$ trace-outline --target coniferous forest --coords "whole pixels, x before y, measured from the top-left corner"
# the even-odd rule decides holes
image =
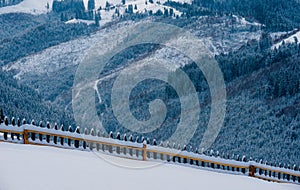
[[[88,0],[86,6],[82,0],[54,0],[51,6],[46,4],[47,11],[43,14],[15,13],[1,14],[1,7],[20,4],[19,0],[0,0],[0,107],[6,116],[32,119],[75,126],[72,110],[72,87],[77,67],[86,50],[97,41],[97,35],[108,35],[120,26],[152,21],[176,25],[189,31],[205,41],[214,55],[224,76],[227,94],[227,109],[223,128],[211,148],[232,155],[243,155],[272,162],[299,163],[300,155],[300,48],[299,38],[295,37],[291,40],[286,40],[300,31],[300,2],[296,0],[255,0],[251,1],[239,0],[194,0],[190,4],[179,1],[159,1],[147,0],[144,4],[162,4],[167,7],[156,10],[139,11],[141,6],[122,0],[116,6],[107,0],[104,6],[97,7],[95,0]],[[202,110],[199,114],[199,127],[188,145],[196,147],[200,144],[210,116],[210,91],[207,81],[195,63],[171,49],[155,44],[143,44],[126,49],[111,59],[99,76],[105,78],[98,88],[101,98],[95,98],[98,114],[107,132],[111,131],[142,136],[125,128],[115,118],[111,103],[111,89],[116,79],[115,74],[127,67],[135,60],[141,60],[148,56],[164,55],[174,61],[174,65],[184,60],[186,62],[172,71],[169,78],[187,86],[176,73],[180,68],[188,75],[196,89]],[[177,92],[169,85],[159,80],[148,80],[139,84],[131,93],[130,106],[133,115],[141,121],[149,119],[149,103],[157,98],[163,100],[168,110],[163,128],[143,135],[148,138],[164,141],[174,132],[180,118],[180,103]],[[105,17],[104,15],[113,11],[113,16]],[[33,68],[27,66],[31,64],[36,64]],[[44,69],[50,72],[43,72]]]

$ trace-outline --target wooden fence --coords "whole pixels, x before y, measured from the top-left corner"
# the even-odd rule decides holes
[[[92,129],[89,131],[85,128],[82,132],[78,126],[74,131],[71,126],[69,128],[54,126],[52,128],[48,122],[44,127],[41,122],[37,127],[33,121],[28,125],[24,119],[23,121],[12,119],[10,125],[7,118],[4,118],[4,123],[0,124],[0,141],[27,144],[51,146],[64,148],[84,150],[93,150],[128,158],[147,161],[146,160],[174,163],[221,172],[230,173],[241,175],[246,175],[257,178],[275,182],[300,184],[300,168],[295,165],[292,167],[288,165],[274,164],[266,163],[268,162],[248,160],[245,156],[232,158],[212,152],[204,154],[193,151],[185,146],[181,148],[175,148],[175,144],[171,147],[168,143],[162,143],[158,144],[155,140],[151,142],[142,138],[134,140],[132,136],[127,137],[125,134],[122,138],[118,132],[115,136],[112,132],[107,136]]]

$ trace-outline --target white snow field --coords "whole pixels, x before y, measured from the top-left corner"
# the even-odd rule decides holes
[[[0,14],[15,13],[27,13],[35,15],[42,14],[47,12],[47,8],[46,7],[47,3],[49,3],[49,10],[53,9],[52,8],[52,4],[53,0],[25,0],[20,3],[16,5],[4,7],[0,8]]]
[[[300,43],[300,31],[298,32],[293,35],[292,35],[289,37],[277,43],[272,46],[272,49],[278,48],[282,45],[283,41],[287,44],[290,43],[295,43],[295,38],[296,38],[298,42],[296,43]]]
[[[170,7],[162,5],[168,0],[164,0],[152,1],[155,3],[150,3],[143,0],[125,0],[126,3],[123,5],[121,0],[106,0],[108,1],[100,0],[95,0],[95,8],[98,9],[101,5],[102,9],[100,12],[102,20],[101,18],[100,24],[102,25],[111,21],[115,15],[116,8],[119,10],[120,14],[124,14],[127,7],[130,4],[134,6],[137,5],[137,9],[134,9],[134,12],[144,13],[151,10],[155,13],[159,9],[163,12],[164,8],[169,9]],[[44,14],[48,11],[46,7],[47,3],[49,4],[49,11],[52,11],[52,6],[53,0],[25,0],[20,3],[16,5],[8,6],[0,8],[0,14],[15,13],[27,13],[35,15]],[[173,8],[174,14],[180,16],[182,13]],[[182,2],[191,3],[191,0],[175,0],[173,1]],[[104,10],[107,1],[110,5],[110,10]],[[87,9],[88,4],[88,0],[83,0],[86,8]],[[74,21],[68,21],[65,23],[74,23]],[[83,20],[75,22],[84,22]],[[89,21],[88,22],[89,25]]]
[[[164,9],[168,9],[172,8],[164,5],[163,4],[168,1],[166,0],[153,0],[153,3],[151,3],[147,0],[147,4],[145,0],[125,0],[125,4],[122,4],[122,0],[106,0],[108,1],[100,0],[95,0],[95,9],[98,9],[99,7],[103,8],[100,11],[101,16],[100,25],[103,25],[112,21],[115,16],[116,18],[116,9],[118,9],[119,13],[122,15],[126,14],[125,13],[125,9],[129,6],[127,5],[138,6],[136,7],[138,8],[133,10],[134,13],[142,13],[149,12],[150,10],[154,13],[156,13],[159,9],[164,12]],[[183,2],[190,3],[191,3],[191,0],[173,0],[176,2],[185,3]],[[179,11],[173,8],[174,13],[175,17],[176,15],[180,16],[182,13]],[[104,10],[107,1],[110,5],[110,6],[109,10]],[[88,0],[84,0],[85,7],[87,10],[88,4]]]
[[[107,160],[113,161],[125,166],[136,166],[143,165],[144,161],[138,161],[120,158],[107,155],[97,156],[91,152],[54,148],[42,146],[25,145],[0,142],[0,161],[1,165],[0,172],[0,190],[17,190],[21,189],[40,190],[86,190],[112,189],[131,190],[139,189],[148,190],[170,189],[175,190],[184,189],[188,190],[197,189],[224,190],[252,190],[256,189],[265,190],[299,190],[300,186],[291,184],[282,184],[269,182],[244,176],[224,174],[171,164],[161,164],[155,167],[143,169],[131,169],[110,164]]]

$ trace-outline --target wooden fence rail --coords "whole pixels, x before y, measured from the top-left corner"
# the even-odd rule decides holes
[[[218,154],[199,154],[198,152],[188,151],[185,146],[181,149],[170,148],[168,144],[161,143],[159,146],[154,139],[151,144],[149,139],[146,140],[142,138],[139,142],[138,138],[134,141],[131,135],[128,139],[125,134],[122,140],[119,133],[113,138],[113,133],[111,133],[107,136],[100,134],[92,129],[89,133],[86,128],[82,133],[78,127],[74,130],[70,127],[66,130],[63,126],[59,128],[56,124],[53,129],[48,123],[46,127],[41,126],[35,126],[34,122],[27,125],[25,121],[21,122],[13,122],[9,126],[7,118],[4,123],[0,124],[0,141],[27,144],[51,146],[64,148],[84,150],[94,150],[110,154],[112,153],[119,156],[134,159],[147,161],[147,160],[177,163],[185,165],[189,165],[195,167],[204,168],[215,171],[245,175],[274,182],[291,183],[300,185],[300,168],[295,165],[292,167],[288,166],[276,165],[248,160],[244,157],[236,159],[231,159],[222,157]]]

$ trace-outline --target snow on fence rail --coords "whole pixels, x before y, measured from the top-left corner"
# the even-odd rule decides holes
[[[278,164],[266,163],[268,162],[247,160],[246,156],[240,157],[239,156],[230,159],[229,155],[225,156],[218,153],[211,152],[207,154],[201,154],[196,150],[189,149],[185,146],[181,148],[174,145],[170,146],[169,143],[163,143],[157,144],[156,140],[150,141],[149,139],[139,138],[138,137],[134,140],[131,134],[128,138],[125,133],[122,139],[119,132],[115,135],[111,132],[108,137],[92,129],[90,131],[85,128],[82,132],[78,126],[74,131],[70,126],[67,130],[64,126],[58,127],[57,123],[52,128],[48,122],[45,126],[41,123],[37,126],[33,120],[30,124],[26,124],[25,118],[23,121],[12,119],[10,125],[7,117],[5,117],[3,122],[0,117],[0,141],[19,143],[25,144],[42,145],[83,150],[94,150],[129,158],[140,160],[150,160],[183,164],[215,171],[244,175],[275,182],[280,182],[300,184],[300,167]]]

